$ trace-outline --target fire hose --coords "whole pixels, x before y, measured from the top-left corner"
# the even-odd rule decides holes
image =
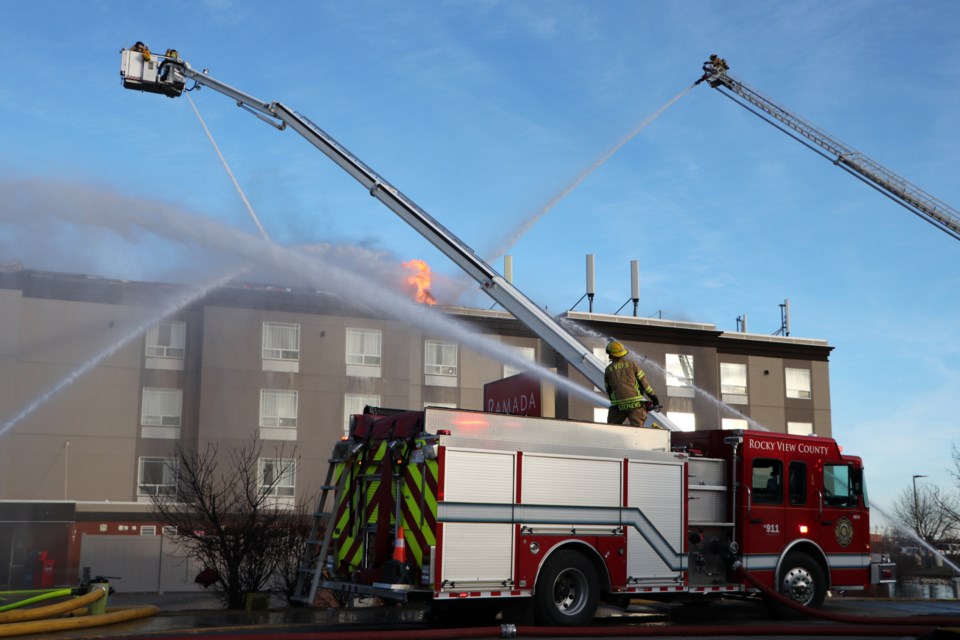
[[[765,585],[741,566],[736,566],[734,574],[759,590],[761,594],[790,609],[808,616],[843,624],[839,626],[825,626],[821,624],[781,624],[656,626],[534,627],[503,624],[498,627],[346,631],[342,629],[325,631],[287,631],[283,635],[291,640],[323,640],[336,637],[351,640],[460,640],[464,638],[576,638],[728,636],[745,637],[768,636],[833,636],[886,637],[925,636],[938,629],[958,634],[955,629],[941,629],[960,626],[960,617],[930,616],[899,617],[838,614],[813,609],[806,607]],[[276,637],[275,632],[250,633],[246,630],[235,635],[221,635],[219,639],[268,640]],[[179,640],[174,636],[168,640]]]
[[[154,615],[160,610],[154,606],[148,606],[116,610],[96,615],[89,615],[67,618],[53,618],[64,614],[73,612],[97,601],[106,596],[108,587],[98,585],[85,594],[70,600],[41,607],[7,611],[0,614],[0,638],[93,627],[136,619]]]

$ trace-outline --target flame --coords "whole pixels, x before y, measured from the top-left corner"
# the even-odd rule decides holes
[[[403,263],[403,266],[415,272],[412,276],[407,277],[407,283],[416,287],[416,292],[415,299],[418,303],[422,303],[430,305],[435,305],[437,301],[430,292],[429,288],[431,281],[431,272],[430,268],[424,260],[414,259]]]

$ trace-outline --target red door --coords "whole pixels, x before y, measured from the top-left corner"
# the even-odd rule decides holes
[[[857,471],[852,464],[844,462],[824,463],[820,479],[821,483],[817,506],[818,543],[827,555],[834,587],[860,585],[864,584],[866,573],[865,567],[869,564],[869,540],[868,521],[860,507],[860,497],[856,481]]]
[[[772,585],[772,575],[778,556],[784,545],[784,502],[783,461],[778,458],[755,457],[744,462],[750,465],[746,472],[746,495],[741,505],[743,528],[744,553],[746,569],[752,572],[759,572],[760,576],[768,577],[768,583]]]

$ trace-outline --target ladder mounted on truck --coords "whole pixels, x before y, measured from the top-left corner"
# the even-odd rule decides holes
[[[729,74],[729,66],[725,60],[713,54],[703,66],[704,75],[695,84],[705,82],[744,108],[831,161],[836,165],[871,186],[919,217],[956,239],[960,240],[960,212],[859,152],[844,144],[834,137],[784,108]]]
[[[125,88],[176,97],[185,92],[205,86],[234,99],[238,105],[280,130],[290,127],[318,149],[361,184],[366,190],[412,227],[478,283],[482,290],[556,351],[567,362],[597,388],[603,389],[605,364],[588,348],[563,329],[557,320],[528,298],[475,253],[469,246],[306,117],[278,102],[265,102],[215,79],[205,72],[196,71],[171,48],[163,55],[153,54],[139,41],[133,48],[121,50],[121,78]],[[651,410],[650,415],[660,424],[673,431],[680,430],[664,414]],[[187,80],[191,80],[196,84],[187,88]]]
[[[313,514],[313,523],[298,566],[297,582],[292,599],[310,606],[314,601],[327,564],[326,560],[329,553],[336,521],[337,505],[339,505],[345,488],[347,474],[341,464],[349,460],[351,455],[348,442],[343,440],[336,444],[328,461],[328,469],[317,507]]]

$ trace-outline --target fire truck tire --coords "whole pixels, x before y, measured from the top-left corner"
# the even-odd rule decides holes
[[[598,606],[600,586],[600,579],[594,566],[583,554],[569,550],[561,550],[548,560],[537,581],[534,597],[534,612],[538,624],[554,626],[581,626],[586,624],[593,618]]]
[[[825,598],[827,589],[827,581],[822,566],[807,554],[802,552],[789,553],[782,565],[777,586],[778,592],[788,598],[806,607],[821,608]],[[785,606],[779,609],[787,609]]]

